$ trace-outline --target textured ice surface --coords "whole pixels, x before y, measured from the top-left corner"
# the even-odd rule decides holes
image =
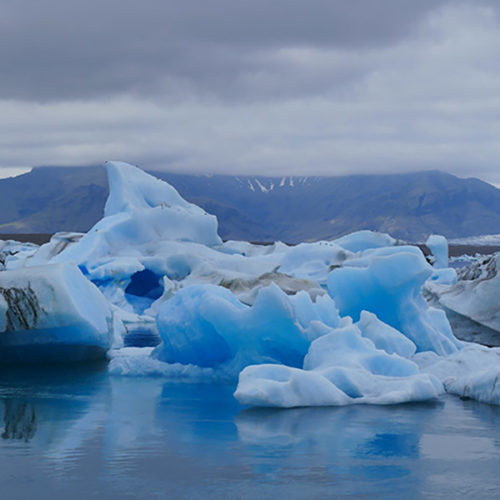
[[[416,345],[409,339],[397,330],[379,320],[376,315],[367,311],[361,311],[360,320],[357,325],[360,329],[363,336],[370,339],[375,345],[379,349],[383,350],[389,354],[397,354],[403,357],[410,358],[416,353]]]
[[[426,246],[428,247],[432,254],[433,260],[433,266],[439,269],[448,267],[448,243],[445,237],[441,235],[436,235],[434,234],[429,236],[426,242]]]
[[[430,280],[436,283],[449,285],[457,283],[457,274],[455,270],[449,266],[448,247],[448,243],[445,237],[440,235],[432,235],[427,239],[426,244],[432,254],[430,257],[434,268],[433,273],[430,278]]]
[[[87,268],[97,260],[110,256],[122,256],[124,248],[129,248],[130,257],[133,261],[133,253],[130,247],[159,240],[193,241],[207,245],[221,244],[221,241],[217,233],[217,219],[200,208],[184,200],[172,186],[149,175],[137,168],[121,162],[108,162],[106,166],[109,180],[110,194],[105,207],[104,218],[95,225],[78,243],[65,250],[54,259],[58,261],[71,261]]]
[[[382,350],[378,350],[370,340],[362,337],[360,330],[354,325],[336,329],[312,342],[304,363],[304,370],[284,366],[262,365],[246,367],[240,374],[239,381],[235,396],[241,403],[256,406],[274,406],[281,407],[342,405],[359,403],[382,404],[390,404],[431,399],[443,392],[442,384],[434,376],[420,373],[416,364],[395,354],[389,354]]]
[[[352,252],[345,249],[333,242],[321,241],[314,243],[302,243],[288,249],[284,255],[279,268],[280,272],[288,274],[292,276],[317,280],[321,284],[326,283],[328,273],[333,269],[340,266],[347,258],[352,257]]]
[[[80,360],[101,356],[113,343],[112,313],[109,304],[95,286],[86,279],[76,267],[68,264],[33,267],[27,271],[23,269],[0,272],[0,359],[4,361],[63,361]]]
[[[352,252],[364,251],[364,250],[391,246],[396,244],[396,240],[387,234],[366,230],[362,230],[344,236],[333,241],[336,244],[343,248]]]
[[[439,357],[429,353],[423,353],[415,357],[415,361],[419,364],[421,371],[434,375],[443,383],[447,392],[491,404],[500,404],[500,348],[490,348],[476,344],[469,343],[460,351],[448,357]]]
[[[63,251],[76,244],[84,235],[84,233],[72,232],[60,232],[55,234],[51,237],[50,241],[40,246],[33,255],[28,256],[23,266],[36,266],[45,264]]]
[[[470,268],[462,269],[460,275],[461,279],[454,285],[449,286],[430,283],[426,285],[427,289],[438,297],[440,303],[452,310],[492,329],[500,332],[500,310],[498,297],[500,297],[500,277],[497,272],[500,259],[500,252],[492,256],[472,264]]]
[[[454,337],[444,312],[427,306],[421,291],[422,286],[432,273],[432,269],[426,262],[421,253],[407,251],[405,247],[394,247],[392,252],[374,252],[362,267],[345,267],[333,270],[328,277],[328,289],[342,316],[349,316],[358,321],[363,310],[374,313],[380,320],[401,332],[413,342],[419,351],[431,350],[441,355],[451,354],[460,348],[461,343]]]
[[[298,317],[312,316],[316,319],[327,315],[320,306],[317,310],[307,295],[301,296],[305,303],[299,300],[296,312],[293,302],[275,285],[261,289],[254,304],[250,306],[244,305],[227,289],[210,285],[193,285],[177,292],[174,297],[164,303],[157,317],[157,326],[163,342],[152,355],[158,359],[170,363],[189,364],[204,367],[216,367],[224,364],[229,365],[236,375],[244,366],[255,363],[273,362],[300,367],[309,346],[308,336],[297,320]],[[326,321],[338,322],[334,307],[332,312]]]
[[[39,247],[38,245],[30,243],[23,243],[12,240],[0,240],[0,271],[8,269],[15,269],[22,267],[27,258],[31,257],[38,251]]]

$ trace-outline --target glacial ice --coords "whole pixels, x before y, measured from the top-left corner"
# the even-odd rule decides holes
[[[500,253],[481,260],[462,271],[458,283],[449,285],[430,282],[426,284],[426,289],[437,297],[440,303],[448,308],[481,324],[500,332],[500,309],[498,305],[498,298],[500,294],[500,277],[497,271],[500,264]]]
[[[154,352],[153,356],[165,362],[173,363],[190,364],[203,367],[213,367],[228,363],[236,376],[243,367],[251,364],[271,362],[300,367],[310,343],[305,329],[301,327],[298,319],[306,316],[325,319],[333,323],[338,323],[335,307],[328,317],[321,308],[323,301],[317,309],[307,294],[299,296],[298,307],[294,308],[294,303],[276,284],[260,290],[255,302],[251,307],[241,303],[228,289],[211,285],[192,285],[177,292],[174,297],[164,303],[157,317],[157,326],[163,342]]]
[[[387,247],[395,245],[397,241],[389,235],[382,233],[366,230],[362,230],[344,236],[333,241],[337,245],[351,252],[358,252],[366,250]]]
[[[370,340],[362,337],[359,329],[354,324],[343,328],[336,329],[312,342],[304,362],[304,369],[264,364],[247,367],[240,374],[239,381],[235,396],[241,403],[256,406],[274,406],[287,408],[301,406],[330,406],[361,403],[380,404],[390,404],[431,399],[436,397],[444,391],[442,385],[434,376],[420,373],[416,364],[395,354],[389,354],[382,350],[378,350]]]
[[[447,268],[449,263],[448,252],[448,243],[445,237],[441,235],[431,234],[426,241],[426,245],[432,253],[433,261],[433,266],[438,269]]]
[[[107,273],[129,275],[144,268],[140,260],[138,246],[163,240],[186,241],[195,242],[210,246],[220,244],[221,240],[217,233],[217,219],[195,205],[187,202],[168,184],[159,180],[132,166],[121,162],[108,162],[106,166],[108,174],[110,194],[105,206],[104,217],[77,243],[64,250],[53,258],[53,262],[71,262],[81,267],[86,273],[99,275],[99,267],[101,276]]]
[[[299,278],[312,279],[323,285],[326,284],[328,273],[333,269],[342,265],[345,260],[353,256],[353,252],[347,250],[333,242],[325,241],[321,241],[316,243],[302,243],[288,249],[281,260],[279,270],[283,273]],[[350,247],[348,237],[344,237],[345,244]],[[359,240],[355,242],[359,245]],[[360,239],[357,236],[355,240]]]
[[[110,305],[95,286],[86,279],[76,267],[68,264],[54,264],[30,268],[29,273],[22,269],[0,272],[0,360],[4,362],[41,361],[79,361],[103,357],[113,343],[113,319]]]
[[[421,293],[421,287],[432,274],[432,270],[425,260],[422,254],[408,250],[404,247],[394,248],[399,251],[373,253],[362,267],[343,267],[332,271],[328,277],[328,290],[342,316],[349,316],[358,321],[363,310],[373,313],[382,321],[402,333],[414,343],[418,351],[433,351],[440,355],[450,354],[461,348],[461,343],[454,337],[444,312],[437,309],[428,307]]]
[[[379,320],[376,315],[365,310],[361,312],[359,323],[357,323],[363,337],[369,338],[373,342],[377,349],[383,350],[389,354],[397,354],[406,358],[410,358],[416,353],[416,347],[414,343],[404,335],[394,328]]]
[[[443,383],[446,392],[465,398],[475,399],[482,402],[493,404],[500,404],[500,356],[500,348],[490,348],[477,344],[467,343],[462,350],[447,357],[439,357],[431,353],[422,353],[415,356],[414,361],[419,365],[421,372],[433,375]]]
[[[426,242],[426,245],[431,252],[431,256],[429,258],[433,266],[433,273],[429,279],[430,281],[441,284],[451,285],[457,283],[457,275],[455,269],[449,267],[448,246],[448,241],[443,235],[433,235],[435,234],[429,236]]]
[[[21,317],[30,317],[26,328],[14,323],[10,292],[0,296],[0,359],[10,355],[8,342],[15,338],[24,355],[36,353],[47,361],[60,357],[64,346],[74,354],[91,350],[108,351],[110,372],[117,375],[141,376],[152,375],[184,380],[209,381],[239,381],[235,395],[243,404],[287,407],[325,405],[386,404],[435,398],[444,391],[498,404],[498,351],[456,340],[444,312],[427,304],[421,290],[436,297],[445,305],[483,323],[500,326],[496,302],[499,285],[495,262],[473,264],[470,270],[459,272],[460,281],[448,264],[446,239],[434,235],[426,242],[436,258],[431,267],[418,247],[403,244],[384,234],[364,230],[333,240],[289,246],[279,242],[267,246],[234,241],[222,242],[217,233],[217,219],[181,197],[173,187],[121,161],[107,163],[110,191],[103,218],[87,234],[60,233],[43,246],[0,241],[0,287],[4,290],[21,289]],[[26,304],[37,303],[36,322]]]
[[[31,243],[23,243],[11,240],[3,241],[5,240],[0,240],[0,271],[3,271],[7,269],[15,269],[23,266],[27,259],[37,253],[39,249],[38,245]]]

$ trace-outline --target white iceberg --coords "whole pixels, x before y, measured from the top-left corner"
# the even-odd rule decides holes
[[[421,401],[435,398],[444,391],[441,383],[432,375],[420,373],[416,364],[395,354],[391,355],[382,350],[378,350],[370,340],[362,337],[360,331],[354,324],[347,327],[336,329],[312,342],[304,363],[304,370],[286,366],[256,365],[245,368],[240,374],[235,396],[241,403],[256,406],[271,406],[287,408],[301,406],[331,406],[351,404],[391,404],[412,401]]]

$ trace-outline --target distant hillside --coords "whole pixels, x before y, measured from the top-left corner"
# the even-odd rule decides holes
[[[417,173],[390,175],[362,175],[338,177],[291,177],[273,178],[219,175],[207,176],[151,172],[173,185],[188,200],[201,206],[218,217],[221,236],[226,239],[244,239],[254,241],[280,240],[292,243],[336,237],[360,229],[380,230],[409,241],[422,241],[431,233],[439,233],[451,238],[461,238],[474,235],[500,233],[500,190],[478,179],[461,179],[437,170]],[[101,216],[108,191],[104,168],[97,166],[82,167],[37,167],[31,172],[14,178],[0,179],[0,233],[49,233],[65,230],[87,231]]]

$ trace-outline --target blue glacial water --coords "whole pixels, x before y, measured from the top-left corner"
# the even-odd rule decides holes
[[[231,397],[234,387],[204,384],[176,384],[157,378],[124,378],[108,376],[105,365],[72,369],[0,370],[0,496],[2,500],[23,499],[78,499],[280,498],[405,498],[498,498],[500,485],[500,408],[445,396],[437,402],[386,407],[362,406],[284,410],[244,409]]]

